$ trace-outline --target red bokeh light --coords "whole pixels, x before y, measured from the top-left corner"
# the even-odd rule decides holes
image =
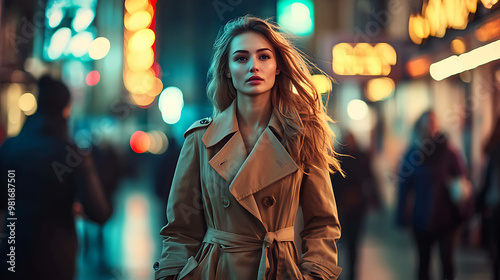
[[[100,79],[100,75],[98,71],[96,70],[92,70],[94,71],[89,72],[86,77],[86,81],[87,85],[92,86],[96,85],[99,81]]]

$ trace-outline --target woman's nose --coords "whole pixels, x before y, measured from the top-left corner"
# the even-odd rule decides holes
[[[257,60],[253,59],[252,58],[249,62],[250,70],[251,73],[256,72],[260,71],[259,70],[259,68]]]

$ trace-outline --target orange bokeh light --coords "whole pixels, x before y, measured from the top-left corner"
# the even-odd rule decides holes
[[[130,139],[130,145],[133,151],[137,153],[142,153],[146,152],[149,148],[150,144],[150,139],[147,133],[146,133],[142,131],[137,131],[132,134],[132,135]]]

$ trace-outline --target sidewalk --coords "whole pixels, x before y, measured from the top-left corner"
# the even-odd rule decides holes
[[[411,280],[416,279],[416,253],[411,236],[409,231],[397,229],[391,221],[391,213],[387,211],[383,213],[374,213],[368,216],[365,225],[365,232],[361,246],[358,276],[360,280]],[[456,262],[457,275],[456,280],[491,280],[491,275],[489,261],[487,253],[477,249],[460,247],[457,249]],[[433,279],[437,280],[440,279],[440,266],[437,245],[434,251],[431,267]],[[340,250],[339,263],[341,267],[345,262],[344,257]],[[347,267],[342,274],[347,276]]]

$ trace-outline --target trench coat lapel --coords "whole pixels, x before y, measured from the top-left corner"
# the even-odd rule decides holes
[[[293,173],[298,170],[297,166],[271,129],[271,126],[280,136],[279,124],[275,115],[273,114],[268,126],[261,135],[250,154],[247,156],[243,140],[241,135],[238,130],[238,125],[236,115],[236,101],[229,107],[215,118],[213,122],[208,128],[203,138],[204,145],[208,148],[216,144],[226,137],[231,134],[230,138],[224,146],[209,162],[213,169],[230,184],[229,188],[231,193],[240,204],[257,218],[262,221],[256,200],[253,195],[257,192],[267,187],[273,183]]]

